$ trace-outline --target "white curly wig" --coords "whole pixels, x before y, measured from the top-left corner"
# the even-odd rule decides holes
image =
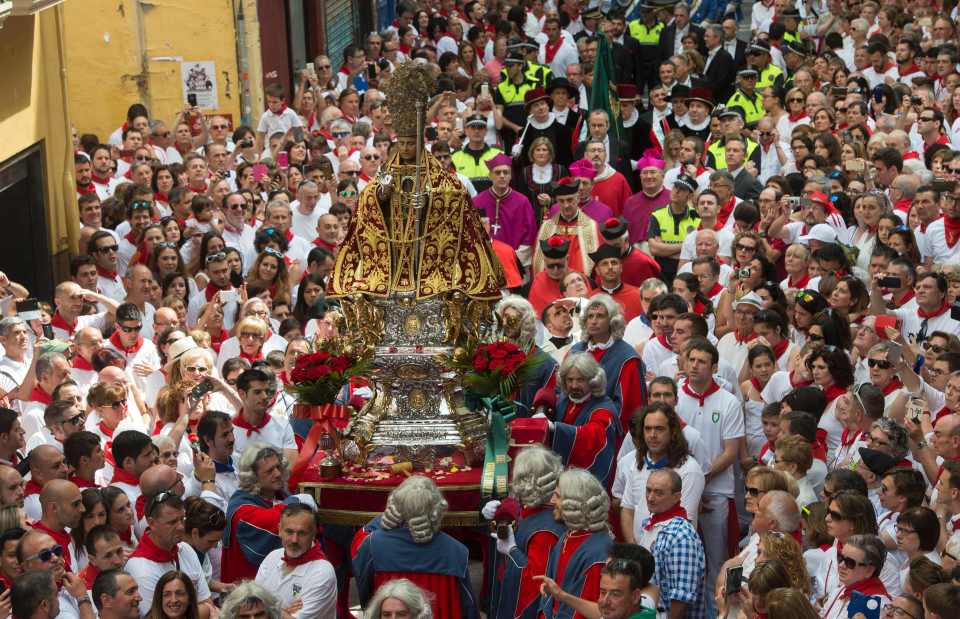
[[[591,473],[584,469],[572,468],[561,474],[558,483],[558,490],[560,498],[560,508],[562,520],[569,530],[583,530],[598,531],[606,529],[608,520],[608,513],[610,502],[606,491],[602,485]]]
[[[589,337],[587,330],[587,316],[591,308],[599,306],[605,308],[610,321],[609,326],[612,339],[622,339],[625,331],[626,321],[621,306],[609,295],[604,293],[600,293],[588,299],[584,306],[580,312],[580,324],[583,341],[587,341]]]
[[[499,301],[495,306],[494,313],[497,323],[497,333],[503,334],[502,312],[508,308],[512,308],[518,311],[522,316],[521,320],[519,341],[514,342],[523,348],[526,348],[533,344],[536,334],[536,313],[531,303],[526,299],[517,295],[508,295]]]
[[[240,489],[258,495],[260,489],[256,471],[260,463],[271,456],[279,459],[284,472],[285,481],[289,472],[289,463],[281,451],[265,443],[258,442],[249,444],[242,453],[237,463],[238,483]]]
[[[448,504],[433,481],[426,477],[418,475],[409,478],[390,493],[382,518],[383,529],[393,529],[405,526],[409,529],[414,542],[420,544],[428,543],[439,532]]]
[[[381,615],[381,608],[385,600],[392,598],[400,601],[405,605],[411,619],[432,619],[432,610],[424,592],[411,581],[407,579],[394,579],[381,585],[369,602],[363,616],[378,619]]]
[[[558,480],[563,468],[561,458],[554,452],[541,445],[534,445],[522,449],[514,460],[511,483],[513,494],[524,507],[530,507],[547,504],[557,486]]]
[[[220,614],[221,619],[234,619],[240,611],[258,603],[262,603],[269,619],[281,619],[283,614],[280,602],[276,596],[267,589],[253,581],[248,580],[240,583],[224,600]]]
[[[559,369],[558,384],[563,392],[566,393],[565,382],[567,376],[571,370],[576,369],[588,382],[593,396],[598,397],[604,395],[606,390],[606,379],[605,372],[592,355],[586,352],[567,354]]]

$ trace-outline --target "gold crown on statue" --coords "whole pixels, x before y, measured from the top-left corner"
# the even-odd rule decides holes
[[[386,96],[388,106],[392,120],[392,126],[397,135],[405,137],[416,136],[417,130],[417,102],[422,103],[421,113],[425,114],[427,102],[436,90],[436,81],[429,70],[425,65],[415,62],[406,62],[397,66],[386,82],[382,85],[382,89]]]

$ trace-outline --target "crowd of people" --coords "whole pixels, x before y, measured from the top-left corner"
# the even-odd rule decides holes
[[[267,108],[254,127],[188,107],[168,124],[137,102],[108,137],[74,131],[80,240],[66,279],[44,300],[0,272],[4,314],[0,324],[0,615],[26,619],[349,618],[352,582],[367,618],[702,618],[834,619],[853,615],[942,619],[960,607],[960,15],[950,0],[762,0],[748,6],[716,1],[400,0],[394,23],[333,58],[319,56],[296,75],[291,93],[275,82],[264,87]],[[306,433],[291,420],[295,398],[283,390],[297,357],[344,331],[336,300],[325,295],[341,244],[355,226],[354,211],[395,151],[390,104],[379,86],[406,62],[423,64],[437,77],[422,144],[472,198],[504,273],[503,298],[495,307],[498,335],[543,358],[542,376],[518,389],[514,441],[532,443],[513,457],[509,494],[476,506],[496,532],[486,544],[442,527],[448,503],[430,476],[414,475],[391,492],[384,512],[359,530],[322,520],[311,495],[290,493],[288,473]],[[485,569],[479,591],[468,565],[479,558]],[[344,395],[359,406],[372,393],[361,387]]]

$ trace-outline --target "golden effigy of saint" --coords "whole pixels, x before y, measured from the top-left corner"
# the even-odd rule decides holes
[[[362,191],[346,237],[339,248],[328,288],[328,296],[338,297],[359,293],[383,298],[396,293],[413,294],[418,300],[446,293],[459,292],[473,299],[498,299],[504,280],[503,272],[474,206],[460,181],[423,147],[423,116],[427,98],[435,91],[435,83],[426,68],[413,61],[399,65],[383,88],[398,139],[393,151],[377,175]]]

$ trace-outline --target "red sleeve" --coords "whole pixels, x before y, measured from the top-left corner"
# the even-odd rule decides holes
[[[595,564],[589,568],[584,580],[584,586],[578,597],[591,602],[597,602],[599,598],[599,590],[601,571],[604,564]],[[587,617],[576,611],[571,619],[587,619]]]
[[[588,469],[595,461],[597,456],[608,443],[607,429],[615,420],[612,412],[602,408],[594,411],[587,422],[577,427],[573,446],[567,466],[574,466]]]
[[[640,376],[639,359],[634,358],[626,361],[623,365],[619,379],[621,393],[622,405],[620,416],[623,432],[628,436],[631,416],[646,404],[645,383],[641,382],[645,379]]]
[[[536,599],[540,596],[541,581],[534,580],[534,576],[540,576],[545,574],[550,552],[553,546],[559,540],[555,533],[548,531],[541,531],[534,534],[530,539],[527,546],[527,564],[522,573],[516,607],[518,611],[526,608]]]
[[[272,507],[266,508],[253,505],[245,505],[238,508],[234,513],[234,523],[242,521],[250,525],[270,532],[276,534],[279,530],[279,523],[281,514],[286,505],[282,504],[277,504]]]
[[[351,558],[355,558],[359,548],[370,534],[364,527],[360,527],[354,536],[350,548],[350,554]]]

